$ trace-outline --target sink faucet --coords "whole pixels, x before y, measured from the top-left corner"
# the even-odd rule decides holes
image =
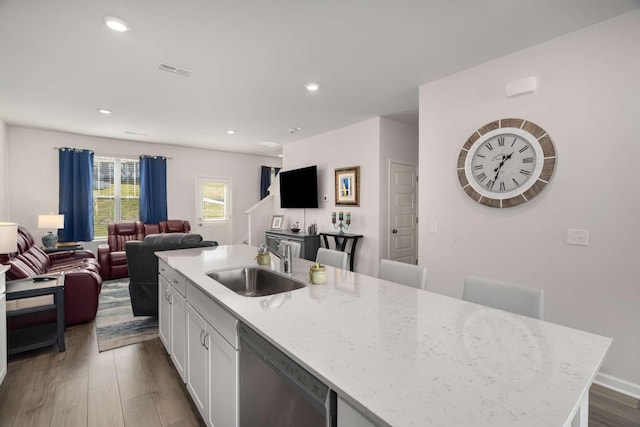
[[[283,260],[285,273],[292,273],[292,267],[291,262],[292,258],[291,251],[291,246],[284,244],[284,254],[279,251],[267,246],[267,250],[272,253],[280,259]]]

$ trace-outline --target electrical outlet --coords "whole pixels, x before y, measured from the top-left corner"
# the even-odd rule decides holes
[[[438,232],[438,222],[434,221],[430,221],[429,226],[430,233],[435,234],[439,233]]]
[[[328,195],[323,195],[323,199],[324,201],[328,201]]]
[[[567,244],[571,245],[588,246],[589,235],[589,231],[585,229],[568,229],[567,233],[566,242]]]

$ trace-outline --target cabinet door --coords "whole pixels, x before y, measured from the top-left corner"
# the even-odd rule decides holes
[[[185,338],[186,326],[186,306],[185,299],[171,286],[171,333],[170,331],[171,339],[171,358],[182,380],[185,381],[185,368],[186,342]]]
[[[208,419],[208,392],[209,370],[209,361],[208,350],[206,322],[189,304],[186,304],[187,322],[187,332],[186,336],[187,342],[187,351],[186,384],[189,392],[195,405],[199,411],[203,419]]]
[[[158,275],[159,285],[159,291],[158,295],[159,301],[158,308],[159,306],[159,336],[168,353],[171,354],[171,320],[170,297],[170,285],[164,277]]]
[[[211,373],[209,394],[210,396],[208,425],[215,427],[233,427],[237,426],[238,378],[238,351],[231,346],[221,335],[211,328],[210,331],[210,345],[209,352]]]

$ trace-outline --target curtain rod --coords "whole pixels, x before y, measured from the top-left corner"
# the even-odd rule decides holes
[[[80,149],[69,147],[58,147],[54,146],[53,149],[58,150],[64,149],[82,151],[87,150],[85,149]],[[168,160],[173,158],[171,157],[159,155],[139,155],[139,157],[145,156],[156,157],[163,157]],[[99,156],[106,157],[117,157],[113,155],[101,155]],[[121,158],[125,158],[128,156],[124,155],[118,155],[116,156]],[[95,154],[96,153],[92,150],[88,150],[86,151],[90,151]]]

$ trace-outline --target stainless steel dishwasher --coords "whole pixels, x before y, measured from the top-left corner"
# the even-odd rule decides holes
[[[285,427],[289,426],[322,427],[337,427],[336,411],[337,401],[336,393],[297,363],[283,353],[242,322],[239,322],[238,331],[240,341],[239,368],[239,427]]]

